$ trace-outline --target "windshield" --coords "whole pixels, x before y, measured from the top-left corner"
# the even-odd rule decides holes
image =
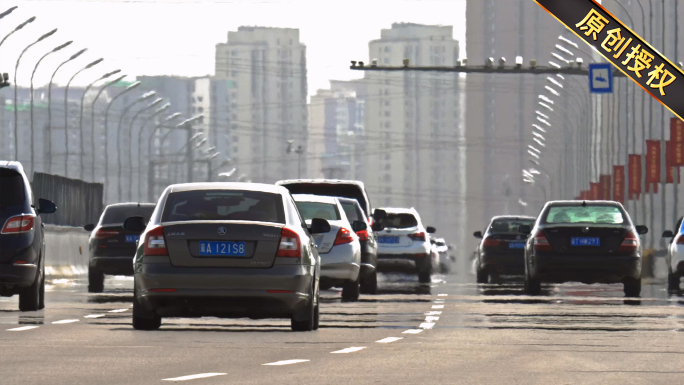
[[[518,227],[521,225],[527,225],[531,226],[534,224],[534,220],[511,220],[507,219],[505,220],[496,220],[492,222],[489,232],[492,234],[518,234]]]
[[[407,228],[417,227],[418,223],[416,217],[412,214],[404,213],[398,214],[394,214],[388,213],[386,218],[382,221],[385,228],[394,228],[398,229]]]
[[[101,220],[101,225],[122,224],[127,218],[135,216],[142,216],[146,224],[148,222],[154,210],[155,206],[111,206],[106,208]]]
[[[587,206],[569,206],[551,207],[546,215],[545,222],[551,224],[562,224],[566,223],[571,224],[578,223],[601,224],[621,224],[625,223],[625,219],[620,209],[614,206],[595,206],[589,205]]]
[[[332,204],[315,202],[295,202],[299,210],[302,217],[306,220],[310,220],[316,218],[330,220],[340,220],[341,218],[340,214],[336,206]]]
[[[206,191],[189,191],[172,193],[168,196],[162,217],[162,222],[196,220],[229,220],[285,223],[284,217],[282,197],[278,194],[250,191],[208,190]]]

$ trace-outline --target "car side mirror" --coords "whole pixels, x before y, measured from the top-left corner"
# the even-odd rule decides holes
[[[436,229],[434,227],[430,226],[429,225],[426,229],[426,231],[428,234],[432,234],[436,233]]]
[[[94,224],[88,224],[83,227],[85,230],[90,232],[94,230],[95,226]]]
[[[123,227],[123,228],[127,230],[135,232],[140,233],[146,228],[146,224],[143,217],[141,216],[135,216],[127,218],[124,222]]]
[[[309,232],[312,234],[318,234],[327,233],[331,231],[331,227],[328,221],[324,219],[318,218],[313,218],[311,222],[311,224],[309,228]]]
[[[39,215],[40,214],[47,214],[54,213],[57,209],[56,205],[51,201],[46,199],[40,198],[38,202],[39,203],[38,208]]]
[[[665,238],[672,238],[674,237],[674,233],[670,230],[667,230],[663,232],[662,237]]]
[[[648,227],[644,225],[636,225],[635,228],[638,234],[643,235],[648,233]]]
[[[518,233],[527,236],[530,234],[532,229],[530,225],[519,225],[518,229]]]
[[[387,217],[387,213],[385,210],[379,209],[375,209],[372,216],[373,216],[373,219],[377,222],[381,222]]]
[[[363,231],[368,229],[366,222],[362,221],[354,221],[352,224],[352,228],[354,232],[356,232]]]
[[[481,231],[477,231],[473,233],[473,236],[479,239],[482,239],[483,237],[483,235]]]

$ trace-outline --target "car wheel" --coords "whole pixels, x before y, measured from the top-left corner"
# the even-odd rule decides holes
[[[369,294],[373,295],[377,294],[378,287],[377,280],[377,272],[374,271],[373,273],[368,276],[362,281],[361,288],[361,292],[364,294]]]
[[[39,292],[39,303],[38,307],[40,311],[41,310],[45,308],[45,274],[43,270],[42,277]]]
[[[529,295],[539,295],[541,292],[541,284],[540,280],[536,279],[530,277],[528,273],[525,276],[524,287],[525,293]]]
[[[88,292],[93,293],[102,293],[104,289],[104,274],[95,268],[89,265],[88,274]]]
[[[134,292],[132,318],[132,325],[134,329],[139,330],[143,330],[148,331],[155,330],[159,329],[162,323],[162,317],[151,311],[143,307],[139,302],[137,298],[137,291],[134,287]]]
[[[318,293],[317,292],[316,299],[316,304],[314,310],[314,315],[313,330],[317,330],[319,329],[320,319],[320,298]]]
[[[347,281],[343,284],[342,299],[345,301],[349,301],[353,302],[358,301],[360,293],[360,286],[358,278],[354,281]]]
[[[672,273],[668,273],[668,290],[671,291],[678,291],[680,286],[680,276],[677,274]]]
[[[431,273],[429,272],[420,272],[419,271],[418,276],[419,283],[430,283],[431,281]]]
[[[625,296],[630,297],[637,297],[640,295],[641,289],[641,279],[640,279],[629,278],[624,281],[624,290]]]
[[[486,271],[485,271],[478,269],[476,271],[476,282],[479,284],[484,284],[488,283],[489,276]]]
[[[306,308],[304,312],[306,316],[304,320],[297,320],[294,314],[291,320],[291,329],[296,332],[301,331],[310,331],[315,330],[317,317],[317,306],[315,306],[313,298],[313,285],[312,283],[311,296],[312,300],[308,303]]]
[[[40,299],[41,287],[44,282],[43,281],[41,271],[40,268],[37,273],[33,283],[28,287],[22,290],[19,296],[19,311],[36,311],[40,309]]]

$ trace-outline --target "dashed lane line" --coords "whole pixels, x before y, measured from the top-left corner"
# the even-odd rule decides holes
[[[389,337],[376,341],[376,343],[390,343],[403,339],[402,337]]]
[[[441,315],[442,313],[442,311],[427,311],[429,312],[423,313],[427,316],[432,316]]]
[[[356,352],[362,350],[366,348],[364,347],[350,347],[344,349],[332,352],[330,353],[335,354],[343,354]]]
[[[448,294],[438,294],[438,296],[448,296]]]
[[[434,305],[430,308],[435,309],[443,309],[444,307],[444,305]]]
[[[228,373],[201,373],[203,374],[198,374],[185,376],[177,377],[173,378],[163,379],[163,381],[184,381],[196,379],[227,375],[226,374]]]
[[[106,315],[102,314],[97,314],[93,315],[88,315],[84,316],[84,318],[91,319],[104,317]]]
[[[432,329],[434,327],[435,323],[433,322],[424,322],[419,325],[420,328],[425,329]]]
[[[439,320],[439,317],[435,316],[426,316],[425,320],[426,322],[430,322],[434,323],[435,321]]]
[[[127,311],[129,309],[114,309],[116,310],[107,311],[110,313],[119,313]]]
[[[52,322],[52,324],[64,324],[78,322],[80,321],[77,319],[64,319],[66,320],[61,320]]]
[[[294,364],[306,362],[308,362],[311,360],[303,359],[294,359],[290,360],[286,360],[274,362],[270,363],[262,364],[262,366],[278,366]]]
[[[9,329],[6,330],[8,331],[22,331],[34,329],[40,327],[38,326],[22,326],[24,327],[20,327]]]
[[[404,330],[403,334],[417,334],[422,332],[424,330],[422,329],[410,329],[405,331]]]

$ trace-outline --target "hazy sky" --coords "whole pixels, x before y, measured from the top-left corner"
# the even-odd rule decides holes
[[[16,4],[18,9],[0,21],[0,39],[29,17],[36,16],[36,20],[10,37],[0,48],[0,72],[8,72],[13,79],[15,64],[21,50],[46,32],[58,27],[57,33],[28,50],[21,60],[16,83],[28,86],[32,70],[40,56],[66,41],[74,40],[71,46],[46,58],[41,64],[34,78],[34,85],[46,84],[58,64],[82,48],[89,48],[80,58],[62,67],[56,78],[57,84],[65,84],[74,72],[97,58],[105,58],[102,63],[76,77],[72,84],[84,85],[105,73],[120,68],[127,75],[162,75],[200,76],[214,73],[215,44],[227,41],[227,33],[243,25],[300,28],[300,40],[307,46],[309,94],[314,94],[317,88],[327,88],[329,79],[351,79],[361,77],[362,73],[349,70],[350,60],[368,60],[368,41],[380,38],[380,30],[396,22],[449,25],[454,26],[454,37],[461,42],[461,57],[465,57],[465,0],[435,0],[429,1],[403,0],[342,0],[289,1],[285,0],[251,1],[167,0],[104,1],[94,0],[70,1],[4,1],[0,2],[0,13]]]

